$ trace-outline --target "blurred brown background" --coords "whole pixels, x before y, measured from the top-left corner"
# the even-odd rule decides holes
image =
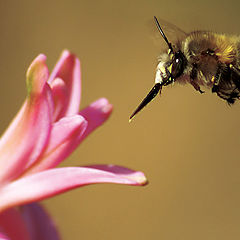
[[[153,85],[154,81],[154,74],[158,52],[150,36],[149,23],[155,14],[187,31],[199,29],[209,29],[220,32],[240,34],[239,25],[239,1],[197,1],[187,0],[179,1],[147,0],[131,1],[127,0],[117,1],[104,0],[56,1],[8,1],[0,0],[0,51],[1,95],[0,99],[1,119],[0,129],[2,133],[19,108],[26,95],[25,84],[25,73],[33,58],[41,52],[47,54],[49,69],[53,67],[62,50],[66,48],[76,53],[81,59],[83,86],[82,108],[101,96],[107,97],[114,105],[114,113],[106,124],[91,135],[62,166],[83,165],[94,163],[113,163],[144,171],[151,184],[142,188],[107,184],[84,187],[43,202],[57,223],[64,239],[109,240],[131,239],[136,240],[154,239],[175,240],[211,240],[240,239],[240,161],[239,157],[240,141],[239,132],[240,106],[238,102],[231,108],[224,102],[209,91],[201,95],[190,86],[175,86],[164,89],[162,97],[155,101],[129,124],[128,117]]]

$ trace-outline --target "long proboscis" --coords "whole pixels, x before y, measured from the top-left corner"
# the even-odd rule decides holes
[[[159,83],[156,83],[153,88],[152,88],[148,94],[143,100],[137,108],[130,117],[129,121],[131,121],[137,113],[141,111],[147,104],[153,100],[161,89],[163,84]]]
[[[163,85],[166,84],[169,78],[167,79],[161,83],[156,83],[154,86],[140,104],[130,117],[129,121],[130,121],[134,118],[136,114],[142,110],[148,103],[152,101],[161,90]],[[154,16],[154,20],[158,30],[163,38],[167,44],[171,52],[173,52],[173,49],[171,44],[168,40],[161,27],[156,16]]]

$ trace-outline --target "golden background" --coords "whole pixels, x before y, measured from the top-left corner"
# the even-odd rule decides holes
[[[135,240],[155,239],[172,240],[213,240],[240,239],[240,139],[239,132],[240,107],[238,102],[232,108],[209,91],[202,95],[195,91],[192,86],[183,86],[177,85],[163,89],[162,97],[158,98],[129,124],[128,117],[153,85],[156,63],[156,58],[159,53],[151,38],[151,31],[148,24],[155,14],[187,31],[202,29],[208,29],[220,32],[240,34],[239,25],[239,1],[198,1],[186,0],[180,1],[152,0],[126,1],[95,0],[65,1],[8,1],[0,0],[0,26],[1,120],[0,129],[2,133],[21,105],[26,95],[25,82],[25,73],[30,63],[40,52],[47,55],[49,69],[53,67],[62,50],[66,48],[74,52],[81,59],[83,92],[81,108],[100,97],[105,96],[114,104],[114,111],[109,121],[90,136],[81,145],[61,166],[67,166],[106,163],[117,164],[144,171],[150,182],[146,187],[133,187],[109,184],[87,186],[50,199],[43,202],[57,223],[63,239],[110,240],[130,239]]]

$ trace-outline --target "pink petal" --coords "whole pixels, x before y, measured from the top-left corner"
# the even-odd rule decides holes
[[[2,233],[0,233],[0,240],[10,240],[10,238],[9,238],[5,235]]]
[[[21,215],[21,213],[16,209],[12,208],[5,211],[0,214],[0,227],[1,231],[3,231],[6,236],[7,236],[12,240],[30,240],[30,238],[27,227],[26,226],[24,220]],[[8,238],[0,238],[1,239],[8,239]]]
[[[57,165],[69,155],[76,147],[75,140],[81,137],[85,131],[87,127],[87,122],[82,116],[76,115],[75,116],[62,118],[62,119],[55,123],[53,125],[48,145],[41,160],[26,173],[30,174],[51,168],[55,167]]]
[[[47,143],[50,131],[51,124],[51,116],[50,89],[46,81],[48,77],[47,74],[48,71],[45,62],[45,57],[42,55],[36,58],[29,68],[27,75],[28,79],[27,80],[29,93],[28,94],[28,98],[7,131],[0,140],[0,153],[1,151],[0,160],[0,180],[1,184],[19,176],[23,171],[27,167],[37,160]]]
[[[32,96],[30,96],[32,99],[35,95],[39,95],[42,91],[48,79],[49,74],[48,69],[45,62],[46,60],[46,56],[42,54],[39,55],[39,56],[34,59],[27,71],[26,78],[27,76],[27,82],[26,80],[27,86],[28,94]]]
[[[62,54],[59,60],[53,70],[52,73],[49,78],[48,82],[52,85],[54,79],[57,78],[61,78],[65,83],[67,91],[66,94],[67,96],[62,106],[62,110],[61,111],[57,117],[56,120],[64,116],[69,116],[78,113],[79,109],[81,94],[81,80],[80,63],[78,58],[74,55],[69,53],[69,51],[65,50]],[[56,95],[56,99],[60,96]],[[55,94],[54,97],[55,99]]]
[[[90,184],[101,183],[114,183],[132,185],[138,186],[141,185],[145,185],[147,182],[146,178],[142,172],[136,172],[132,170],[117,166],[111,165],[103,167],[99,166],[89,167],[72,167],[52,169],[41,172],[31,175],[29,175],[14,182],[10,183],[1,189],[0,190],[1,201],[0,202],[0,211],[7,208],[14,206],[37,201],[42,200],[69,190],[71,189]]]
[[[99,99],[81,111],[80,114],[81,115],[87,120],[88,124],[87,130],[85,132],[81,140],[82,140],[86,137],[94,130],[99,126],[103,124],[109,117],[112,111],[113,107],[108,101],[108,100],[104,98],[101,98]]]
[[[21,208],[21,213],[24,219],[30,235],[32,240],[59,240],[60,238],[54,223],[48,214],[44,209],[43,207],[36,203],[32,203],[32,204],[23,205]]]
[[[52,93],[54,97],[54,105],[53,122],[55,122],[57,118],[58,119],[60,114],[64,111],[66,111],[67,110],[63,107],[65,106],[66,107],[65,103],[67,98],[67,88],[65,82],[61,79],[59,78],[55,78],[52,83],[51,85]]]
[[[51,133],[51,139],[49,145],[48,149],[44,155],[42,161],[33,168],[30,172],[34,172],[43,170],[51,168],[56,166],[60,163],[76,149],[81,142],[90,133],[96,128],[107,120],[111,113],[112,109],[112,105],[105,99],[101,98],[89,106],[85,109],[81,111],[81,115],[85,117],[88,122],[87,129],[85,129],[86,125],[85,124],[83,129],[76,129],[75,133],[71,135],[71,138],[68,137],[68,134],[65,134],[67,139],[63,141],[59,141],[58,147],[51,147],[55,145],[50,144],[58,139],[58,137],[56,134],[61,133],[59,134],[64,135],[57,127],[55,132]],[[71,125],[75,123],[70,123],[66,124],[68,125],[69,129]],[[70,128],[68,132],[72,131]],[[70,117],[68,121],[71,121]],[[54,151],[50,150],[54,148]],[[55,129],[55,127],[52,128]]]
[[[33,82],[34,78],[32,76],[34,75],[33,72],[36,72],[36,68],[34,67],[34,63],[41,68],[42,71],[43,72],[38,75],[45,75],[48,71],[48,70],[45,63],[46,58],[44,55],[40,54],[33,62],[30,66],[27,72],[27,76],[29,77],[27,81],[29,86],[28,87],[27,86],[28,90],[31,90],[33,87]],[[25,101],[22,107],[12,122],[3,136],[1,137],[0,144],[8,139],[11,135],[15,133],[16,130],[15,129],[19,124],[19,123],[23,117],[25,110],[26,112],[27,102]],[[35,84],[39,87],[37,88],[36,86],[36,91],[41,92],[43,87],[42,85],[44,85],[48,77],[46,75],[45,79],[41,79]],[[32,93],[29,91],[29,95],[30,94]],[[40,63],[37,62],[40,61]],[[29,80],[31,79],[32,81]]]

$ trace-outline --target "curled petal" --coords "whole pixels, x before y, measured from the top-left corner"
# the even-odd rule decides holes
[[[0,190],[1,199],[0,204],[0,211],[7,208],[14,206],[37,201],[42,200],[69,190],[78,187],[91,184],[100,183],[114,183],[139,186],[140,185],[145,185],[147,182],[146,178],[142,172],[136,172],[132,170],[128,170],[122,167],[111,165],[106,166],[102,167],[98,165],[99,166],[87,167],[71,167],[52,169],[44,171],[31,175],[22,178],[7,185]]]
[[[81,140],[82,140],[86,137],[94,130],[99,126],[103,124],[109,117],[112,111],[113,107],[108,101],[108,100],[104,98],[101,98],[99,99],[81,111],[80,114],[81,115],[87,120],[88,124],[88,126]]]
[[[0,140],[0,153],[1,151],[0,160],[0,180],[1,184],[17,177],[22,174],[23,170],[36,161],[47,144],[51,126],[51,91],[46,81],[47,77],[47,68],[45,64],[45,57],[42,55],[36,58],[30,67],[27,74],[28,78],[27,83],[28,81],[29,96],[23,106],[10,126]]]
[[[60,121],[53,125],[53,129],[51,134],[50,141],[48,148],[45,153],[41,162],[40,162],[30,170],[30,173],[51,168],[56,166],[64,160],[68,156],[74,151],[81,142],[87,136],[96,128],[102,124],[107,120],[110,115],[112,111],[112,105],[105,98],[101,98],[83,110],[82,110],[80,114],[85,117],[84,118],[87,122],[87,124],[81,125],[81,129],[77,126],[78,120],[83,119],[79,115],[74,117],[65,118],[65,121]],[[68,133],[61,134],[61,141],[59,141],[59,144],[52,144],[58,141],[56,139],[60,139],[59,136],[61,132],[61,127],[60,122],[67,126]],[[64,123],[66,120],[66,124]]]
[[[74,55],[69,53],[69,51],[65,50],[62,54],[59,60],[53,70],[52,73],[49,78],[48,82],[49,82],[51,86],[55,78],[61,78],[64,82],[65,83],[67,92],[66,93],[67,97],[66,97],[64,102],[62,102],[62,108],[59,114],[56,119],[56,121],[60,118],[64,116],[68,116],[73,115],[78,113],[79,109],[81,94],[81,81],[80,62],[78,58]]]
[[[55,78],[52,83],[51,85],[52,93],[54,100],[54,109],[53,118],[53,122],[57,122],[56,121],[62,113],[62,112],[66,111],[65,107],[67,107],[65,103],[66,103],[67,95],[68,93],[66,85],[64,81],[60,78]]]
[[[27,71],[26,77],[27,77],[27,84],[28,96],[29,94],[32,99],[35,95],[39,95],[42,91],[48,79],[49,73],[48,69],[45,62],[46,60],[46,56],[42,54],[39,55],[39,56],[34,59]]]
[[[41,160],[26,173],[30,174],[41,171],[51,168],[55,167],[57,165],[63,160],[77,147],[75,141],[76,139],[81,138],[87,127],[87,122],[82,116],[76,115],[75,116],[62,118],[62,119],[55,123],[53,125],[48,145]]]
[[[41,205],[40,205],[36,203],[32,203],[32,204],[23,205],[21,208],[21,213],[22,215],[32,240],[59,240],[60,238],[55,225],[54,223],[48,214]]]

